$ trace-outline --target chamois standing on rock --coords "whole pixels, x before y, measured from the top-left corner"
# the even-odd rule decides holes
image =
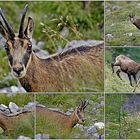
[[[78,107],[76,107],[75,111],[70,115],[68,115],[62,112],[51,110],[46,107],[38,107],[36,108],[36,112],[37,118],[36,116],[37,126],[39,122],[40,124],[41,118],[45,118],[43,120],[43,124],[50,125],[52,127],[57,129],[58,133],[63,132],[65,134],[70,133],[72,129],[77,123],[81,123],[84,122],[85,118],[84,117],[85,113],[85,109],[87,106],[89,102],[87,101],[82,101],[81,99],[81,102]]]
[[[103,84],[104,80],[103,67],[104,66],[103,62],[103,48],[104,44],[102,41],[96,45],[90,46],[83,46],[76,48],[69,48],[68,50],[54,56],[52,56],[46,59],[42,59],[35,55],[32,49],[32,40],[31,42],[33,31],[34,23],[32,18],[28,16],[28,21],[25,31],[24,28],[24,21],[28,8],[27,4],[24,9],[22,14],[19,32],[18,34],[15,34],[13,30],[7,21],[1,9],[0,10],[0,14],[2,21],[0,21],[0,32],[6,40],[5,48],[7,55],[9,59],[11,70],[13,74],[20,82],[27,92],[36,92],[59,91],[72,91],[77,88],[79,88],[78,86],[84,87],[88,88],[89,84],[94,91],[99,91],[103,90]]]
[[[114,73],[114,66],[120,66],[120,67],[116,72],[116,73],[121,80],[120,73],[121,71],[127,74],[130,82],[131,87],[132,85],[132,81],[131,77],[132,75],[137,85],[137,80],[136,75],[140,69],[140,64],[135,62],[135,61],[124,55],[120,55],[115,58],[115,62],[111,64],[113,73]]]

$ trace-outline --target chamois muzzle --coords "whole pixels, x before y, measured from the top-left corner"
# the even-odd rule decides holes
[[[13,65],[12,72],[13,70],[13,75],[18,78],[21,78],[25,76],[26,72],[25,71],[25,67],[22,65],[18,64],[14,66]]]

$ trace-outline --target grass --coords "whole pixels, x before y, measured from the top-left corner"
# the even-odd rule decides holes
[[[135,13],[136,15],[136,17],[140,17],[140,10],[138,4],[138,2],[124,2],[121,1],[117,2],[106,2],[106,6],[107,4],[110,10],[108,13],[106,10],[105,15],[105,34],[111,34],[115,37],[112,39],[106,40],[106,46],[139,46],[140,44],[139,38],[140,38],[139,30],[130,22],[129,18],[129,14],[131,14]],[[117,10],[112,10],[113,5],[114,6],[118,6],[121,7]],[[127,35],[127,33],[132,33],[132,36]]]
[[[19,137],[21,135],[28,137],[34,138],[34,117],[32,117],[30,118],[18,121],[16,123],[14,126],[14,129],[5,133],[0,134],[0,139],[15,139]],[[17,94],[14,96],[7,96],[6,94],[2,94],[1,92],[0,97],[0,104],[4,104],[8,106],[9,104],[9,102],[13,102],[17,104],[18,106],[22,107],[28,103],[29,102],[33,102],[34,100],[33,95],[31,94],[25,95],[27,94]]]
[[[88,10],[84,10],[82,2],[60,2],[62,1],[56,2],[50,1],[42,2],[34,2],[36,1],[30,2],[21,2],[15,1],[17,2],[10,2],[5,4],[5,2],[0,2],[0,7],[3,9],[4,13],[10,24],[13,27],[14,31],[18,32],[17,30],[19,27],[20,18],[20,14],[26,3],[29,3],[29,10],[27,14],[27,16],[31,16],[33,18],[35,25],[34,31],[33,38],[35,38],[37,42],[41,41],[45,42],[45,45],[43,49],[48,51],[51,54],[57,52],[58,48],[64,48],[67,43],[73,40],[86,40],[90,39],[103,40],[104,38],[103,28],[104,14],[103,2],[91,2],[90,6]],[[0,71],[1,75],[0,76],[0,88],[12,86],[10,85],[17,85],[17,80],[13,78],[9,79],[5,78],[10,73],[10,69],[8,66],[8,60],[5,52],[2,48],[2,46],[1,45],[0,52],[0,66],[1,64]],[[70,33],[66,36],[62,36],[62,32],[65,27],[68,31]]]
[[[97,110],[99,114],[94,114],[92,111],[94,106],[104,100],[102,99],[104,98],[99,98],[104,95],[102,94],[95,95],[85,94],[79,94],[75,95],[69,94],[68,95],[62,94],[55,95],[57,94],[53,95],[36,95],[36,100],[40,103],[50,108],[60,108],[61,111],[64,112],[71,108],[75,109],[78,106],[81,99],[83,100],[87,99],[89,100],[89,104],[86,109],[85,116],[86,116],[85,118],[86,120],[83,125],[88,127],[89,126],[93,125],[93,120],[96,119],[99,121],[104,122],[104,107],[101,107],[97,109]],[[43,133],[48,134],[53,138],[87,138],[83,135],[85,134],[78,128],[73,128],[71,133],[70,134],[62,132],[63,133],[59,133],[64,129],[61,129],[61,126],[53,122],[47,122],[47,121],[44,117],[40,117],[36,119],[37,124],[36,129],[36,133]]]
[[[115,95],[111,94],[113,95],[106,95],[106,104],[105,108],[106,118],[106,139],[139,139],[140,135],[138,130],[140,125],[139,115],[135,114],[134,116],[129,115],[126,111],[122,109],[122,107],[125,102],[128,98],[128,96],[132,96],[133,95],[129,95],[123,94],[125,95],[119,94]]]

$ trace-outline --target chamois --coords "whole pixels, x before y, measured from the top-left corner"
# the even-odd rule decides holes
[[[116,72],[116,73],[121,80],[120,73],[121,71],[127,74],[130,82],[131,87],[132,86],[132,82],[131,77],[132,75],[137,85],[137,80],[136,75],[140,69],[140,64],[135,62],[135,61],[124,55],[120,55],[115,58],[115,62],[111,64],[112,68],[112,72],[114,73],[114,66],[120,66],[120,67]]]
[[[37,114],[36,121],[39,122],[40,122],[41,118],[44,118],[43,120],[45,124],[45,120],[46,121],[46,125],[51,125],[53,128],[58,127],[57,130],[59,134],[62,130],[63,133],[70,133],[72,129],[77,123],[81,123],[84,122],[85,118],[84,119],[85,109],[86,108],[89,102],[87,101],[82,101],[81,99],[81,102],[78,107],[76,107],[75,111],[70,115],[68,115],[62,112],[51,110],[46,107],[36,107],[36,116]]]
[[[136,19],[135,15],[129,15],[129,16],[131,23],[133,23],[139,30],[140,28],[140,19]]]
[[[0,112],[0,127],[5,131],[3,132],[13,131],[13,129],[14,131],[16,124],[17,126],[20,121],[31,120],[29,119],[33,118],[34,113],[33,112],[32,110],[31,112],[27,112],[23,113],[13,116],[7,116],[4,114]]]
[[[103,90],[103,80],[104,76],[103,71],[103,49],[104,43],[101,41],[98,45],[88,46],[83,46],[76,48],[69,48],[68,50],[58,54],[54,56],[51,56],[46,59],[41,59],[33,52],[32,47],[32,38],[34,23],[32,18],[28,16],[28,21],[25,31],[24,28],[24,21],[28,8],[27,4],[24,9],[22,14],[19,32],[18,34],[15,34],[13,30],[7,21],[1,9],[0,10],[0,14],[2,21],[4,22],[0,21],[0,32],[6,40],[5,48],[10,64],[12,74],[18,79],[27,92],[38,92],[61,91],[71,91],[80,85],[88,88],[88,85],[92,85],[92,88],[95,88],[95,91]]]

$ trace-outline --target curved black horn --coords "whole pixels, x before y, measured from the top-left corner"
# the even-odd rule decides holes
[[[19,32],[19,36],[18,34],[19,38],[23,38],[24,36],[24,20],[28,9],[28,5],[27,3],[23,11],[21,19],[20,27]]]
[[[13,29],[11,27],[7,21],[3,13],[1,7],[0,9],[0,14],[3,20],[8,31],[9,36],[10,34],[10,36],[12,40],[15,36]]]

